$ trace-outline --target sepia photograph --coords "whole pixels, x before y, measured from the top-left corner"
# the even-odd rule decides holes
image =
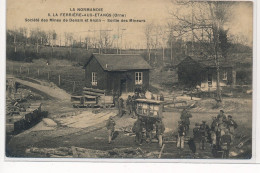
[[[21,0],[6,0],[6,35],[5,132],[5,157],[9,159],[28,158],[78,159],[133,159],[137,161],[143,159],[179,159],[230,160],[234,161],[249,160],[254,156],[253,145],[255,139],[253,135],[253,70],[253,15],[254,1],[171,0]]]

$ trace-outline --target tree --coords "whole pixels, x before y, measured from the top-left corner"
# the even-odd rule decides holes
[[[107,53],[107,49],[108,49],[112,48],[113,42],[114,40],[111,36],[109,32],[110,31],[112,30],[100,30],[100,38],[99,42],[100,46],[100,52],[101,54],[102,50],[106,51],[104,52]]]
[[[229,12],[233,2],[215,1],[202,2],[186,1],[176,1],[175,4],[179,7],[172,11],[170,13],[176,21],[170,25],[170,29],[174,31],[177,36],[183,37],[190,38],[192,45],[191,47],[193,56],[194,50],[194,45],[195,41],[199,42],[203,48],[203,54],[206,56],[211,58],[215,62],[217,79],[217,96],[216,100],[220,102],[222,101],[220,85],[220,70],[219,59],[226,56],[228,45],[227,34],[228,30],[223,29],[226,22],[228,21],[230,14]],[[205,43],[205,37],[209,38],[207,39],[209,43]],[[187,10],[182,10],[185,8]]]
[[[151,61],[151,49],[154,42],[153,38],[152,37],[153,33],[154,25],[153,23],[150,23],[145,26],[145,31],[144,31],[146,39],[147,51],[149,64]]]

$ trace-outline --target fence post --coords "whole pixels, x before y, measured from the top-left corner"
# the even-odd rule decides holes
[[[20,65],[20,73],[21,75],[22,68]]]
[[[28,66],[28,76],[30,72],[29,67]]]
[[[38,68],[38,78],[40,74],[40,70]]]
[[[50,77],[49,71],[48,74],[48,81]]]
[[[59,87],[61,84],[61,79],[59,74]]]
[[[75,80],[73,83],[73,94],[75,91],[75,86],[76,88],[75,84]]]

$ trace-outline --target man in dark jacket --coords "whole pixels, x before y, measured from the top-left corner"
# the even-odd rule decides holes
[[[177,144],[177,148],[181,149],[182,151],[184,148],[184,143],[186,132],[185,126],[183,122],[181,121],[179,121],[178,124],[178,133]]]
[[[132,105],[132,98],[129,94],[127,101],[126,99],[126,105],[128,114],[131,115],[132,115],[133,108]]]
[[[114,121],[112,116],[110,116],[109,119],[106,124],[106,127],[108,131],[108,142],[110,145],[114,132],[116,123],[114,122],[116,121]]]
[[[124,113],[124,101],[121,97],[119,100],[119,117],[122,117]]]
[[[199,149],[199,145],[201,140],[200,128],[200,124],[198,122],[197,124],[196,122],[195,127],[193,130],[193,139],[196,147],[195,151],[197,151]]]
[[[228,119],[226,123],[227,125],[227,127],[230,133],[232,140],[234,139],[235,131],[235,130],[238,126],[236,122],[233,120],[231,115],[228,115]]]
[[[140,93],[136,92],[135,93],[132,97],[132,106],[133,114],[132,118],[136,118],[137,114],[137,104],[136,99],[140,98],[139,94]]]
[[[140,145],[142,145],[142,139],[143,141],[142,135],[143,125],[141,117],[140,116],[134,124],[132,129],[133,133],[137,134],[136,135],[135,138],[135,142]]]
[[[220,112],[217,117],[218,120],[225,122],[226,120],[226,115],[225,115],[223,110],[220,110]]]
[[[231,136],[227,128],[225,131],[225,135],[223,135],[220,139],[220,145],[223,152],[223,158],[229,158],[229,152],[231,144],[232,141]]]
[[[163,123],[161,118],[159,118],[156,123],[155,126],[156,124],[156,134],[159,142],[159,146],[161,147],[163,142],[163,139],[162,139],[164,131],[165,131],[165,127]]]
[[[152,132],[154,128],[154,121],[152,119],[148,118],[148,120],[147,118],[145,122],[146,130],[146,139],[148,143],[151,143],[152,137],[153,139]]]
[[[181,118],[180,118],[183,123],[183,126],[184,124],[186,131],[186,135],[189,129],[190,121],[190,117],[191,119],[192,115],[188,110],[186,107],[185,110],[184,108],[181,114]]]
[[[202,124],[200,126],[200,136],[201,134],[200,148],[203,150],[205,150],[206,146],[205,147],[207,140],[208,135],[209,133],[209,129],[210,131],[208,124],[207,126],[206,121],[202,121]]]

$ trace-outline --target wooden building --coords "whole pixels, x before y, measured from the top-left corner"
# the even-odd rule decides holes
[[[133,54],[92,54],[88,61],[84,66],[85,70],[85,83],[86,87],[104,90],[108,93],[117,92],[123,93],[132,92],[137,88],[141,88],[145,90],[149,88],[149,71],[151,68],[147,62],[139,55]]]
[[[200,86],[201,90],[204,91],[211,91],[216,90],[217,84],[217,69],[215,64],[214,59],[207,59],[199,57],[192,57],[188,56],[182,61],[177,65],[178,80],[180,84],[184,85],[188,87],[193,87]],[[236,79],[236,74],[229,62],[225,61],[220,61],[219,65],[220,67],[220,86],[230,86],[235,85]]]

